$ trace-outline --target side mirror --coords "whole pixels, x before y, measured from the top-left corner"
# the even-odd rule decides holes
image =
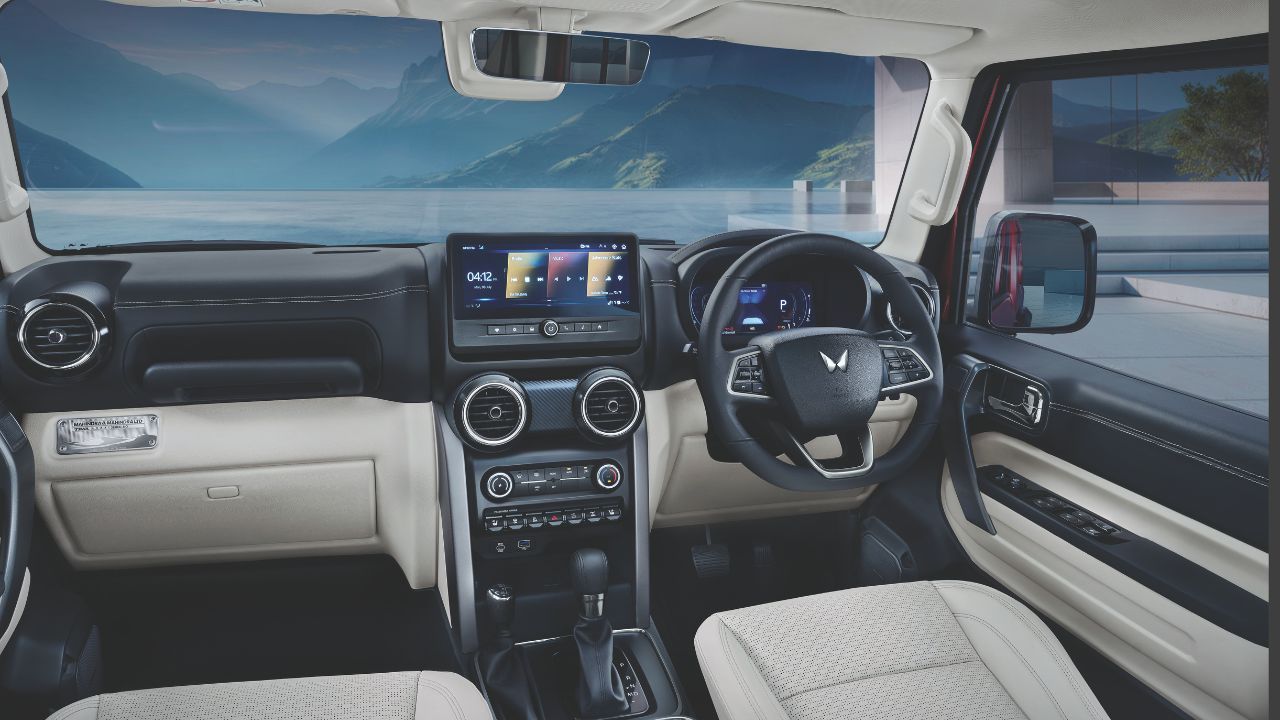
[[[644,42],[611,37],[513,29],[479,28],[472,32],[471,40],[474,60],[478,71],[492,77],[542,82],[617,85],[634,85],[641,80],[649,59],[650,47]]]
[[[1097,233],[1091,223],[1079,218],[1056,214],[1008,211],[995,214],[988,223],[979,271],[979,288],[976,300],[977,318],[980,324],[1008,333],[1069,333],[1083,328],[1092,318],[1095,303],[1097,274]]]

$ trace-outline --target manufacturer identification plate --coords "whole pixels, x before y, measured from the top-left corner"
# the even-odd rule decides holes
[[[59,455],[67,455],[153,449],[157,446],[159,438],[158,415],[140,415],[60,419],[57,423],[57,451]]]

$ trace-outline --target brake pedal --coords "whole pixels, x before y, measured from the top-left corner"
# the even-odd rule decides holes
[[[708,543],[691,547],[692,559],[697,579],[702,581],[725,578],[729,576],[731,571],[729,547],[722,543]]]

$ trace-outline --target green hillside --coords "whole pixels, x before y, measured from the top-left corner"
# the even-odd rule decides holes
[[[842,180],[871,179],[874,174],[874,141],[868,137],[843,142],[820,151],[816,160],[798,173],[796,179],[813,181],[817,187],[837,187]]]
[[[1119,131],[1104,136],[1098,139],[1099,144],[1147,152],[1167,157],[1176,157],[1176,151],[1168,140],[1170,132],[1179,125],[1184,109],[1176,109],[1160,115],[1137,125],[1129,124]],[[1139,141],[1142,147],[1136,147]]]
[[[837,149],[843,144],[870,145],[869,108],[806,100],[783,93],[738,84],[665,90],[652,95],[622,94],[568,119],[557,126],[504,147],[475,162],[448,173],[383,183],[388,186],[431,187],[578,187],[651,188],[674,187],[787,187],[804,172],[824,172],[824,182],[871,178],[870,159],[857,160],[853,151]]]

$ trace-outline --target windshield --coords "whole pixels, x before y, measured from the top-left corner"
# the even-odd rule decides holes
[[[726,230],[766,227],[834,232],[874,245],[883,237],[927,89],[928,73],[920,62],[753,47],[713,41],[646,36],[653,52],[644,81],[633,87],[567,86],[556,100],[541,102],[486,101],[462,97],[449,83],[438,22],[337,15],[303,16],[197,8],[143,8],[95,0],[12,0],[0,14],[0,57],[11,79],[10,106],[37,241],[54,252],[147,242],[260,241],[351,245],[438,242],[451,232],[620,231],[683,243]]]

